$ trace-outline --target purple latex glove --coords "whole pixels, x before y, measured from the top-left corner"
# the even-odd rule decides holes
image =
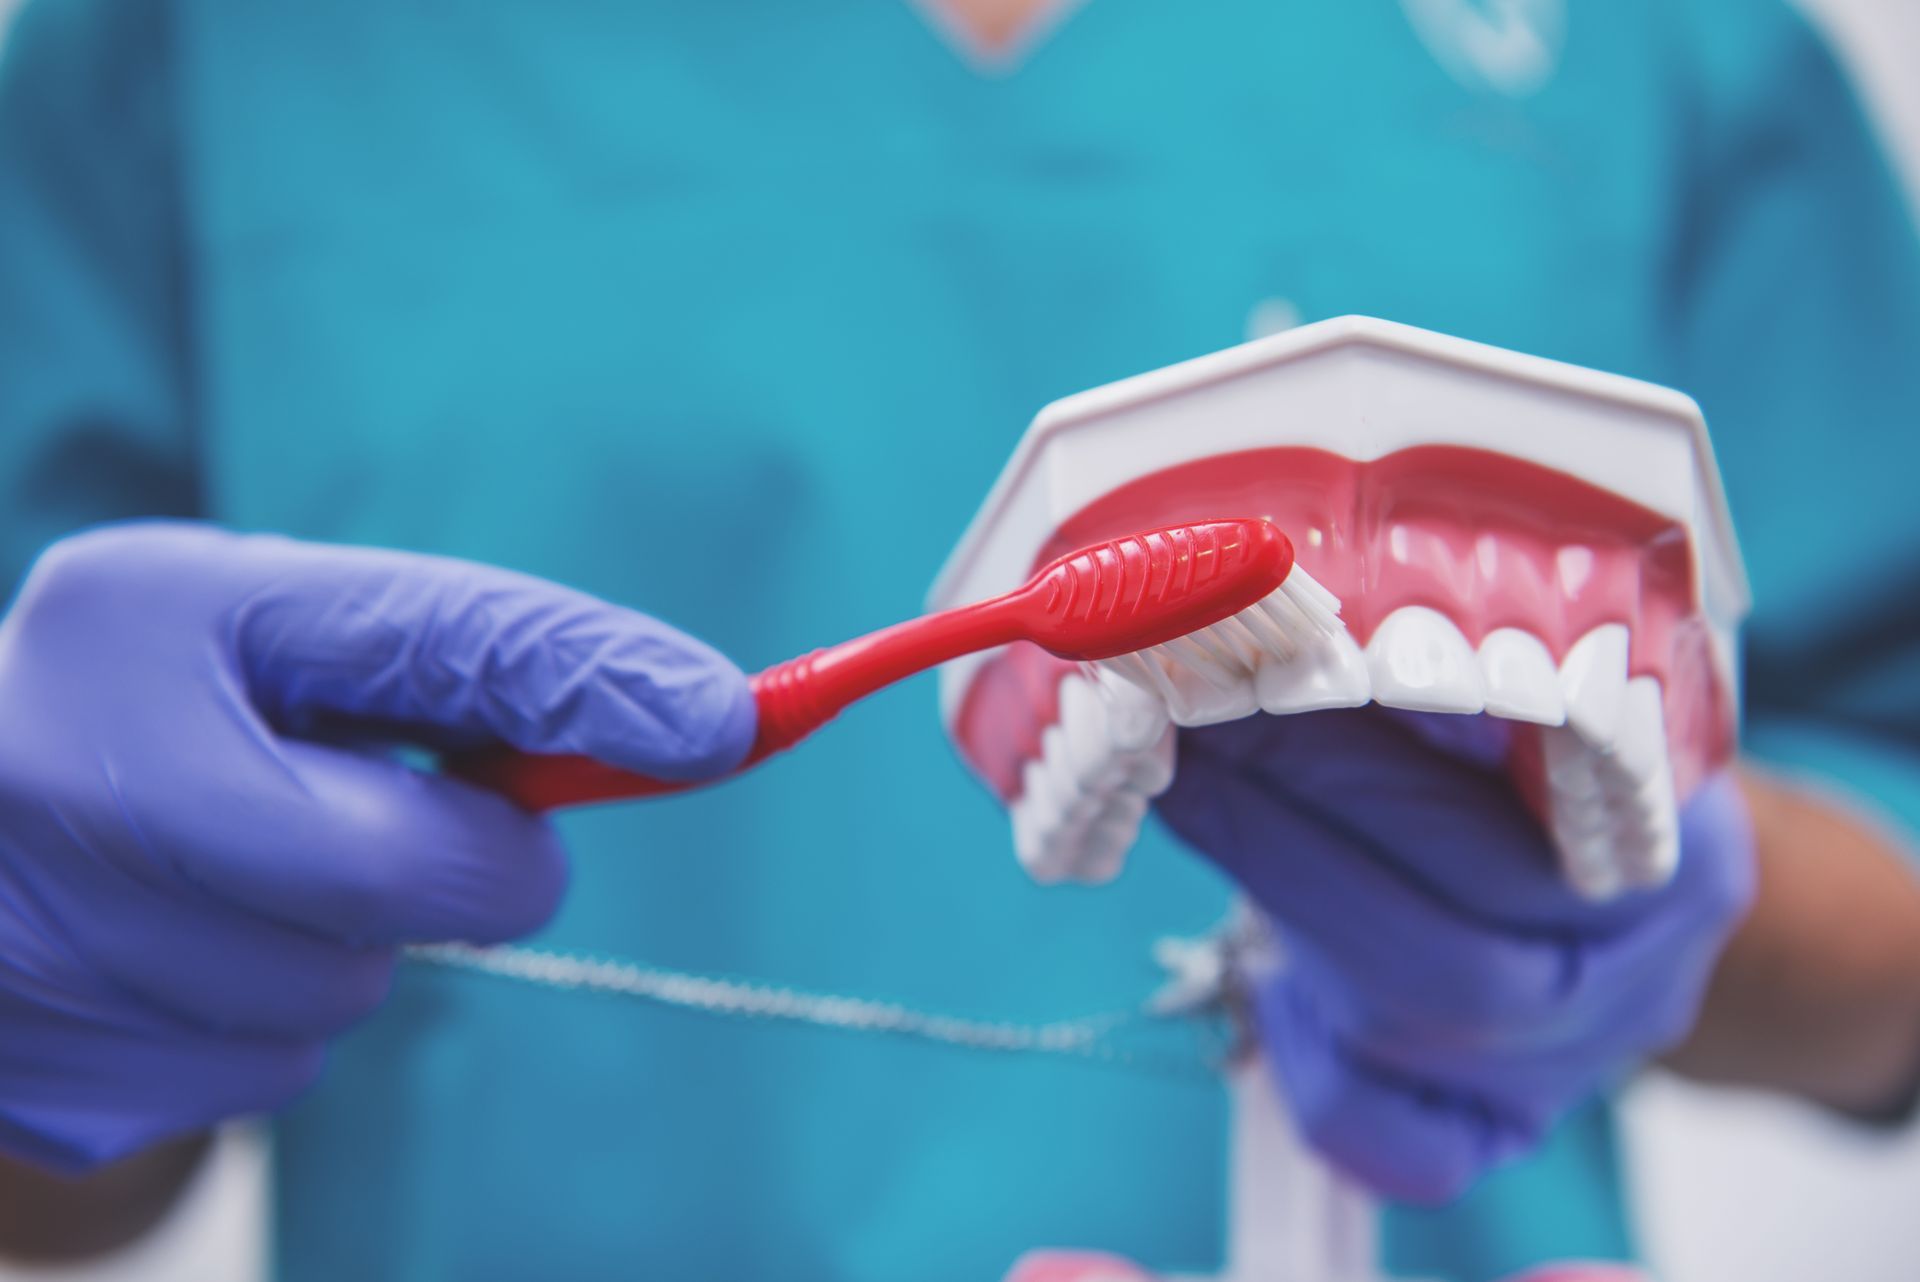
[[[567,879],[564,854],[552,828],[491,794],[351,746],[351,725],[443,744],[502,740],[527,750],[587,753],[648,774],[677,778],[723,773],[746,751],[755,725],[743,676],[719,654],[654,620],[538,579],[450,559],[241,536],[188,524],[147,524],[101,529],[57,544],[38,562],[0,631],[0,1149],[72,1171],[235,1114],[280,1106],[315,1079],[326,1042],[383,1000],[401,941],[496,941],[537,929],[555,910]]]
[[[1681,866],[1668,886],[1599,905],[1581,899],[1563,883],[1549,842],[1500,769],[1507,724],[1490,719],[1424,716],[1369,708],[1281,717],[1263,716],[1182,734],[1179,773],[1158,809],[1176,833],[1232,875],[1279,927],[1286,964],[1255,984],[1254,1011],[1261,1038],[1309,1142],[1345,1171],[1386,1196],[1419,1203],[1450,1200],[1492,1165],[1531,1149],[1554,1120],[1613,1075],[1681,1039],[1692,1025],[1713,961],[1753,894],[1752,841],[1744,805],[1730,776],[1704,786],[1683,811]]]

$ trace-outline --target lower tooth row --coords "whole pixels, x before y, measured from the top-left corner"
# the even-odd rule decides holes
[[[1174,775],[1175,732],[1163,705],[1125,682],[1070,673],[1062,678],[1058,693],[1060,720],[1043,734],[1040,754],[1025,765],[1021,794],[1012,805],[1015,847],[1022,864],[1036,881],[1047,884],[1070,880],[1096,884],[1116,877],[1142,823],[1150,798],[1167,789]]]
[[[1612,741],[1598,744],[1570,717],[1568,725],[1541,731],[1552,833],[1570,881],[1588,895],[1602,899],[1623,890],[1663,884],[1672,874],[1679,858],[1678,815],[1664,722],[1661,685],[1654,677],[1637,677],[1625,682],[1611,720]]]

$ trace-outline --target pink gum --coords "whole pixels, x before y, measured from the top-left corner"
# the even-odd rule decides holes
[[[1343,600],[1343,618],[1362,647],[1390,612],[1413,604],[1445,613],[1474,645],[1495,628],[1516,626],[1539,636],[1558,662],[1581,636],[1606,623],[1625,623],[1632,633],[1629,672],[1661,679],[1678,786],[1683,797],[1709,768],[1732,755],[1733,705],[1712,664],[1707,624],[1697,613],[1693,557],[1681,524],[1570,475],[1502,454],[1456,446],[1422,446],[1363,463],[1315,448],[1277,447],[1198,459],[1120,486],[1069,517],[1033,558],[1034,568],[1079,547],[1165,523],[1263,515],[1293,539],[1299,564]],[[1020,765],[1039,751],[1039,735],[1057,716],[1057,683],[1068,666],[1032,646],[1017,646],[979,670],[963,701],[955,732],[968,761],[1005,800],[1018,796]],[[1521,745],[1523,761],[1536,745]]]

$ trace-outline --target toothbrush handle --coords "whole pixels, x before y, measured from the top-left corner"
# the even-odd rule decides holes
[[[738,770],[744,770],[797,743],[855,701],[888,685],[965,654],[1025,639],[1063,658],[1096,659],[1153,647],[1218,623],[1279,589],[1293,569],[1293,545],[1264,519],[1242,518],[1179,525],[1115,539],[1059,557],[1019,587],[1001,596],[908,621],[767,669],[751,679],[760,722],[756,742]],[[580,756],[535,756],[501,748],[450,761],[450,773],[496,790],[531,811],[677,792],[700,786],[700,782],[669,782],[631,773]]]
[[[737,775],[801,741],[859,698],[957,656],[1018,639],[1024,632],[1019,605],[1010,596],[917,619],[772,666],[749,678],[759,720],[755,743],[733,774]],[[539,812],[604,801],[650,797],[687,791],[721,780],[669,781],[623,770],[586,756],[524,753],[507,747],[464,753],[448,762],[451,775],[496,791],[527,810]]]

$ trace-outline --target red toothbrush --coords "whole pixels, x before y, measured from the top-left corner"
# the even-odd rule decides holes
[[[886,686],[966,654],[1024,640],[1065,659],[1110,664],[1124,678],[1149,688],[1167,682],[1170,669],[1195,669],[1210,680],[1239,680],[1266,654],[1290,658],[1305,631],[1338,629],[1336,600],[1303,572],[1294,574],[1293,546],[1279,529],[1262,519],[1230,519],[1169,526],[1084,548],[1051,562],[1021,587],[998,597],[912,620],[768,668],[750,679],[760,718],[758,734],[740,772],[797,743],[852,703]],[[467,755],[454,763],[454,772],[535,811],[687,790],[701,784],[657,780],[580,756],[527,754],[504,749]]]

